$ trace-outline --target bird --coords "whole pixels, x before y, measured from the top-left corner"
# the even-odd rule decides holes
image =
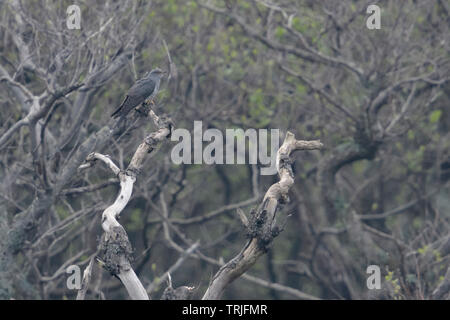
[[[128,90],[126,97],[122,103],[110,116],[114,118],[126,116],[129,112],[149,98],[152,102],[159,90],[160,83],[162,78],[166,72],[158,68],[155,68],[149,72],[141,79],[137,80],[135,84]]]

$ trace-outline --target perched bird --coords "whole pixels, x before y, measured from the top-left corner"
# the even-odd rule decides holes
[[[120,106],[113,112],[111,116],[115,118],[122,116],[126,116],[129,112],[142,103],[146,100],[149,99],[153,100],[157,93],[158,93],[161,79],[165,73],[165,72],[158,68],[156,68],[148,73],[141,79],[138,80],[129,90],[126,97]]]

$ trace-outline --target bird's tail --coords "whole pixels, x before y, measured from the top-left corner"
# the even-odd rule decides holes
[[[111,117],[116,118],[118,118],[120,116],[120,112],[122,107],[122,105],[118,107],[111,115]]]

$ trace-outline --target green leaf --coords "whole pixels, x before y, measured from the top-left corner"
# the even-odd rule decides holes
[[[209,51],[209,52],[213,50],[215,45],[215,42],[213,37],[212,36],[209,40],[207,47],[207,51]]]
[[[306,93],[306,89],[305,86],[301,85],[303,84],[298,84],[297,87],[297,91],[299,94],[303,94]]]
[[[441,110],[436,110],[434,111],[430,114],[429,119],[431,123],[435,123],[438,122],[441,116],[442,112]]]
[[[422,255],[424,255],[427,251],[429,247],[427,246],[429,245],[427,245],[423,246],[424,247],[418,249],[417,252]]]
[[[281,38],[284,34],[285,33],[285,29],[279,26],[276,29],[275,34],[277,38]]]

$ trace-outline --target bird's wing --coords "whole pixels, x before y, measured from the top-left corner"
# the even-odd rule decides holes
[[[132,86],[128,92],[128,95],[139,96],[144,100],[152,94],[155,89],[155,83],[156,82],[151,79],[143,79],[139,80]]]
[[[123,108],[126,109],[130,109],[130,110],[138,105],[144,101],[144,100],[141,96],[128,93],[122,104]]]
[[[144,101],[145,98],[139,97],[141,96],[136,96],[130,95],[128,94],[122,103],[112,114],[113,117],[118,116],[121,114],[125,115],[135,107]]]
[[[125,115],[138,105],[145,101],[145,99],[151,95],[155,89],[155,81],[148,79],[140,79],[129,89],[126,97],[120,106],[113,112],[112,116],[115,117],[121,114]]]

